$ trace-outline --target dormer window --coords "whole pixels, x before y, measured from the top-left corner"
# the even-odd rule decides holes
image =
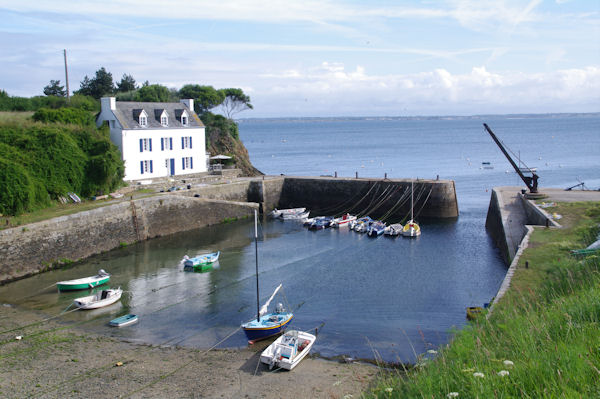
[[[177,119],[181,124],[182,126],[187,127],[189,124],[189,115],[186,109],[176,109],[175,111],[175,115]]]
[[[148,122],[147,118],[148,116],[146,112],[142,109],[134,109],[133,112],[133,117],[138,123],[140,127],[146,127],[148,126]]]
[[[168,114],[166,110],[164,109],[155,109],[154,111],[156,120],[160,122],[161,126],[166,127],[169,125]]]
[[[166,115],[162,115],[164,116],[161,116],[161,125],[164,126],[168,126],[168,117]]]
[[[181,122],[183,126],[187,126],[188,124],[188,117],[186,116],[182,116],[181,121]]]

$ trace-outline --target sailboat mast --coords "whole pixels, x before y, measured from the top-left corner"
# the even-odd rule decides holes
[[[257,322],[260,322],[260,309],[259,294],[258,263],[258,258],[257,239],[258,235],[257,230],[257,211],[255,208],[254,212],[255,220],[255,236],[254,234],[255,242],[255,249],[256,271],[256,282],[257,304]]]
[[[411,221],[413,221],[413,204],[414,186],[414,181],[411,181]]]

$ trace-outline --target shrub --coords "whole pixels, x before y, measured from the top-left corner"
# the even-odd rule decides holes
[[[88,111],[82,109],[70,108],[51,109],[45,108],[40,108],[32,117],[34,121],[49,123],[66,123],[80,125],[92,125],[95,121],[93,115]]]

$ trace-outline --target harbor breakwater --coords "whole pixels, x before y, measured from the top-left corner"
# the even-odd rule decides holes
[[[228,183],[197,186],[187,190],[159,194],[141,199],[125,200],[95,209],[22,226],[0,230],[0,283],[4,283],[132,243],[215,224],[228,220],[251,216],[256,208],[264,213],[276,207],[281,208],[300,206],[310,209],[335,209],[340,212],[359,207],[368,210],[373,210],[373,218],[386,213],[389,218],[403,219],[410,210],[410,190],[413,182],[415,197],[415,209],[422,217],[443,218],[454,218],[458,216],[458,207],[453,180],[426,180],[352,179],[346,178],[266,176],[258,178],[241,178]]]

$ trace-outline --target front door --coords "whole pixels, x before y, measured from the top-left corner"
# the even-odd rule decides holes
[[[174,174],[175,176],[175,159],[173,158],[171,159],[170,160],[169,175],[173,176]]]

